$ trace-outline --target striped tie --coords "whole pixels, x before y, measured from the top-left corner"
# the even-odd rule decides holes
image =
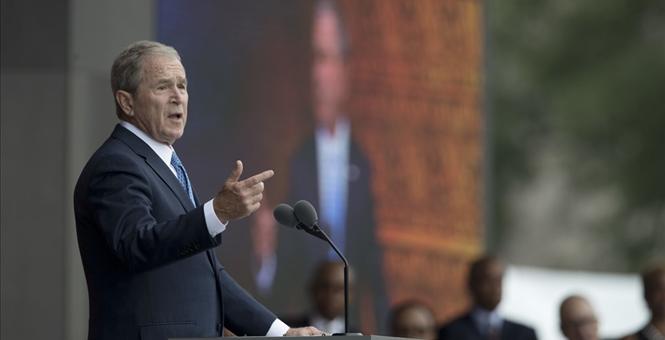
[[[192,188],[185,169],[181,161],[178,157],[175,151],[173,151],[171,160],[171,164],[174,168],[176,172],[177,178],[183,188],[187,194],[193,204],[196,205],[194,200]]]

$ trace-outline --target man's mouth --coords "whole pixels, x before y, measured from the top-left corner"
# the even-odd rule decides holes
[[[183,118],[184,116],[184,114],[182,113],[172,113],[168,115],[168,118],[172,119],[176,119],[178,120]]]

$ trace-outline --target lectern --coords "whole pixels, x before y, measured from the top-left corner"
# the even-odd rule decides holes
[[[330,340],[415,340],[413,339],[404,338],[373,335],[347,335],[345,336],[318,336],[278,337],[262,337],[258,336],[244,337],[239,337],[235,339],[242,340],[325,340],[323,339]],[[209,337],[205,338],[171,338],[168,340],[226,340],[233,339],[233,337]]]

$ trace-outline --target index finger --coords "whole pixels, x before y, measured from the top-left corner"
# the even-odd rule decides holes
[[[270,178],[274,176],[274,171],[272,170],[268,170],[262,172],[258,174],[241,181],[243,186],[249,187],[253,186]]]

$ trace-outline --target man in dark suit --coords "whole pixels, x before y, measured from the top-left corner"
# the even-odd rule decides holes
[[[351,309],[353,324],[359,325],[364,332],[376,332],[384,329],[381,324],[386,318],[387,304],[382,272],[381,253],[375,233],[375,224],[369,161],[355,140],[351,130],[351,123],[346,114],[348,97],[347,65],[349,52],[348,41],[340,14],[332,1],[317,1],[314,9],[312,39],[313,56],[312,67],[313,114],[315,121],[315,130],[296,151],[290,165],[290,178],[289,201],[308,200],[318,209],[320,224],[348,259],[356,274],[356,299]],[[338,260],[337,255],[324,243],[296,230],[280,229],[277,253],[276,292],[281,291],[285,284],[298,284],[307,280],[306,273],[311,273],[322,260]],[[290,312],[298,311],[303,302],[290,296]]]
[[[121,121],[108,139],[92,156],[81,173],[75,189],[74,202],[78,242],[88,286],[90,314],[88,339],[135,339],[164,340],[171,337],[220,336],[224,327],[237,334],[262,335],[321,335],[314,327],[291,329],[238,286],[220,264],[211,249],[221,244],[221,234],[231,221],[248,216],[260,206],[265,181],[274,175],[271,169],[241,181],[242,165],[240,161],[215,197],[201,205],[191,185],[184,167],[171,145],[183,135],[187,117],[188,96],[186,74],[176,50],[157,42],[141,41],[131,45],[115,59],[111,73],[111,82],[116,104],[116,112]]]
[[[468,312],[441,327],[439,331],[439,340],[494,340],[537,340],[535,332],[532,328],[506,319],[499,315],[496,309],[501,300],[502,290],[502,283],[505,267],[499,259],[493,256],[483,256],[472,263],[468,278],[468,285],[474,307]]]
[[[642,273],[643,293],[644,298],[651,315],[649,322],[641,329],[635,333],[622,338],[622,340],[661,340],[665,338],[665,263],[658,263],[648,269]]]

